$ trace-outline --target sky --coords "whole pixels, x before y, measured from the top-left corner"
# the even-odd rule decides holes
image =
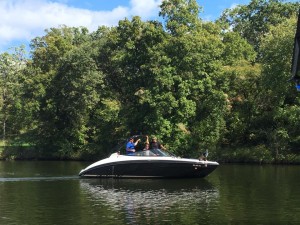
[[[73,27],[78,27],[80,26],[87,27],[90,32],[95,31],[100,25],[111,26],[116,26],[120,20],[134,16],[140,16],[145,21],[147,20],[158,19],[159,6],[162,0],[0,0],[0,53],[7,52],[23,44],[28,48],[30,42],[33,38],[45,35],[45,30],[54,27],[58,27],[62,25]],[[238,4],[248,4],[251,0],[197,0],[198,4],[203,7],[203,12],[199,16],[206,21],[213,21],[220,16],[224,9],[235,7]]]

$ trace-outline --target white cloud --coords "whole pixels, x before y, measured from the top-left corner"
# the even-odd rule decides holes
[[[232,4],[231,4],[230,8],[231,10],[237,7],[239,4],[235,3],[234,3]]]
[[[32,38],[43,35],[45,29],[62,25],[72,26],[76,27],[81,26],[87,27],[91,31],[96,30],[98,26],[104,25],[109,26],[117,25],[118,21],[125,18],[137,15],[142,17],[144,19],[148,19],[158,14],[158,7],[162,0],[130,0],[130,7],[119,6],[109,11],[95,11],[79,8],[71,7],[64,3],[64,1],[56,2],[48,0],[0,0],[0,52],[6,51],[8,47],[16,42],[24,41],[28,43]]]
[[[132,15],[137,15],[143,17],[151,17],[153,14],[157,13],[157,10],[161,4],[162,0],[131,0],[130,3],[131,7],[131,11]]]

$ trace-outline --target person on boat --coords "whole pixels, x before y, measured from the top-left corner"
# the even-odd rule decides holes
[[[149,143],[146,143],[144,148],[143,151],[143,155],[148,156],[150,155],[150,147]]]
[[[206,152],[203,152],[199,159],[200,160],[207,161],[208,154],[208,150],[204,151]]]
[[[152,141],[150,143],[150,148],[153,149],[160,149],[165,150],[166,148],[159,142],[158,142],[156,137],[152,137]]]
[[[150,149],[150,147],[149,143],[146,143],[144,148],[143,151],[146,151]]]
[[[139,138],[136,142],[134,142],[134,138],[130,138],[127,144],[126,145],[126,154],[129,155],[133,155],[133,154],[135,151],[135,147],[138,143],[140,140]]]
[[[149,138],[147,134],[146,137],[145,146],[143,150],[145,151],[150,149]]]

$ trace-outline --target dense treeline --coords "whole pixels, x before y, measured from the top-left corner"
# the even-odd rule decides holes
[[[84,27],[69,27],[63,26],[46,30],[44,36],[31,40],[31,58],[25,58],[24,48],[19,48],[12,54],[4,53],[0,55],[0,89],[1,93],[0,106],[1,134],[5,142],[16,145],[33,145],[37,157],[51,157],[85,159],[107,155],[119,140],[130,135],[139,133],[155,135],[173,152],[182,156],[197,157],[205,148],[211,152],[211,156],[219,160],[269,162],[277,161],[300,162],[300,134],[297,129],[300,125],[299,94],[289,81],[297,14],[300,4],[273,0],[252,0],[249,4],[226,10],[216,22],[206,22],[199,17],[200,7],[195,0],[170,0],[162,2],[160,13],[161,21],[143,21],[138,17],[121,20],[116,27],[99,27],[97,31],[91,33]]]

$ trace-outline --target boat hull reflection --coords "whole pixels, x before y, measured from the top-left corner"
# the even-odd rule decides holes
[[[122,212],[136,212],[132,217],[142,217],[150,213],[154,210],[158,213],[165,212],[172,208],[176,213],[176,208],[180,207],[180,211],[189,210],[202,208],[204,210],[210,210],[209,207],[211,207],[218,202],[219,194],[212,184],[205,179],[184,179],[148,179],[144,180],[136,179],[81,179],[80,184],[82,191],[90,196],[94,204],[104,204],[114,210]]]

